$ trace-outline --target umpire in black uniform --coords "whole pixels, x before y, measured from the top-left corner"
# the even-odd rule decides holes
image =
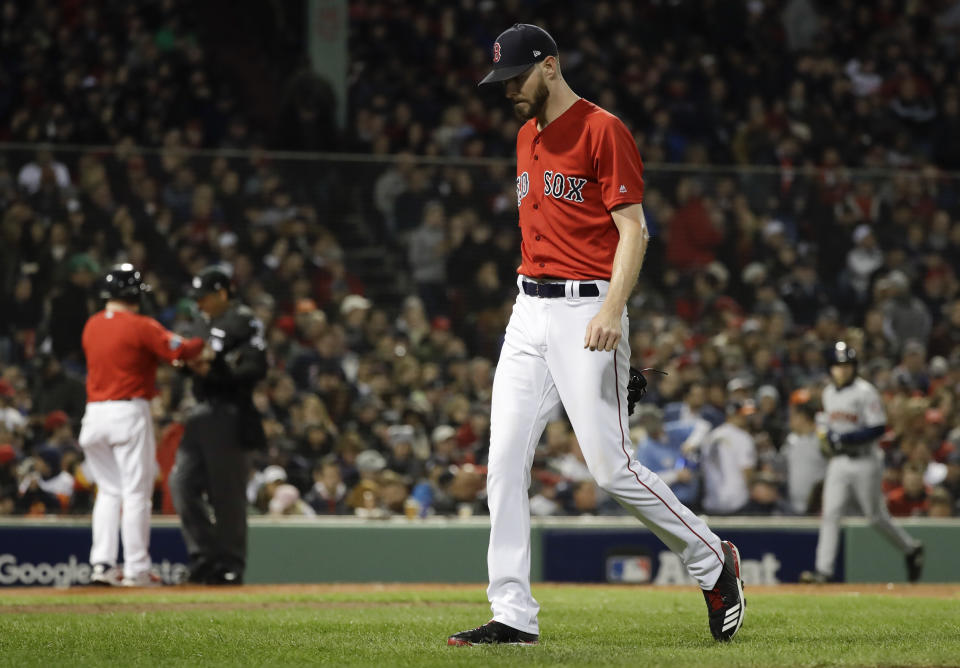
[[[193,378],[193,392],[198,404],[189,413],[171,477],[170,486],[191,563],[189,582],[208,584],[241,584],[246,561],[248,452],[265,446],[265,439],[260,416],[252,401],[252,389],[267,373],[263,325],[249,308],[232,300],[231,279],[220,267],[209,267],[193,278],[191,294],[197,301],[200,315],[193,324],[193,335],[205,338],[210,352],[188,366]]]

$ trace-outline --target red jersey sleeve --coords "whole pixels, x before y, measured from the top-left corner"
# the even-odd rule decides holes
[[[140,317],[141,339],[145,347],[158,357],[169,362],[176,360],[189,360],[195,358],[201,353],[204,343],[203,339],[199,338],[184,339],[178,335],[166,329],[157,321],[147,317]]]
[[[601,188],[602,202],[608,211],[622,204],[643,202],[644,185],[642,161],[634,139],[623,123],[613,115],[600,126],[595,147],[595,163],[598,182]]]

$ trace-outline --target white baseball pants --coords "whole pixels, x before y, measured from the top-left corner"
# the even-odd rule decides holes
[[[875,529],[900,551],[907,555],[918,546],[919,542],[908,534],[902,527],[894,523],[888,510],[882,488],[883,455],[879,448],[873,447],[868,455],[857,457],[845,455],[836,455],[829,460],[824,481],[822,517],[816,553],[816,570],[823,575],[833,577],[839,539],[840,521],[851,497],[855,499],[861,511]]]
[[[79,437],[91,473],[98,488],[92,515],[92,545],[89,563],[117,565],[119,547],[118,538],[122,538],[124,551],[124,577],[135,577],[150,570],[152,564],[149,552],[150,517],[154,484],[157,472],[155,439],[149,403],[144,399],[96,402],[87,404]]]
[[[616,351],[607,352],[585,350],[583,340],[587,324],[600,310],[610,283],[598,280],[599,297],[579,297],[580,281],[566,281],[566,298],[541,298],[524,295],[522,287],[510,318],[493,385],[487,489],[491,523],[488,557],[489,595],[494,620],[528,633],[538,633],[538,604],[530,592],[530,520],[528,494],[534,452],[551,411],[561,401],[577,437],[587,465],[597,484],[624,506],[676,553],[703,589],[713,588],[724,565],[720,540],[701,519],[684,507],[660,478],[633,459],[634,448],[627,430],[627,389],[630,357],[626,308],[622,316],[622,337]]]

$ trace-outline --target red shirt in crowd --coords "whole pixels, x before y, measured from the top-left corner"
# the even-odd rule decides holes
[[[704,267],[713,262],[716,256],[716,248],[723,240],[722,232],[713,224],[703,200],[698,197],[692,197],[676,210],[669,223],[669,227],[666,251],[667,262],[678,269],[686,270]]]
[[[91,316],[83,329],[82,340],[88,368],[86,388],[88,402],[142,398],[149,399],[157,394],[155,387],[156,372],[159,361],[189,360],[199,356],[205,343],[202,338],[185,339],[167,330],[154,319],[131,312],[103,310]]]
[[[889,511],[892,516],[899,517],[922,516],[926,515],[929,509],[929,496],[930,490],[928,486],[925,486],[925,490],[923,495],[919,497],[911,497],[907,495],[904,488],[901,486],[895,488],[887,494],[887,503]]]
[[[535,118],[522,125],[517,138],[517,189],[519,220],[522,236],[522,263],[517,272],[532,277],[550,277],[568,279],[610,279],[614,257],[620,236],[609,211],[620,205],[642,202],[644,189],[642,162],[632,135],[618,118],[582,98],[539,132]]]

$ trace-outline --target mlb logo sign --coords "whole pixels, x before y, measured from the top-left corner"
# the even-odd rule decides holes
[[[613,583],[649,583],[652,579],[652,559],[648,556],[609,556],[606,561],[606,581]]]

